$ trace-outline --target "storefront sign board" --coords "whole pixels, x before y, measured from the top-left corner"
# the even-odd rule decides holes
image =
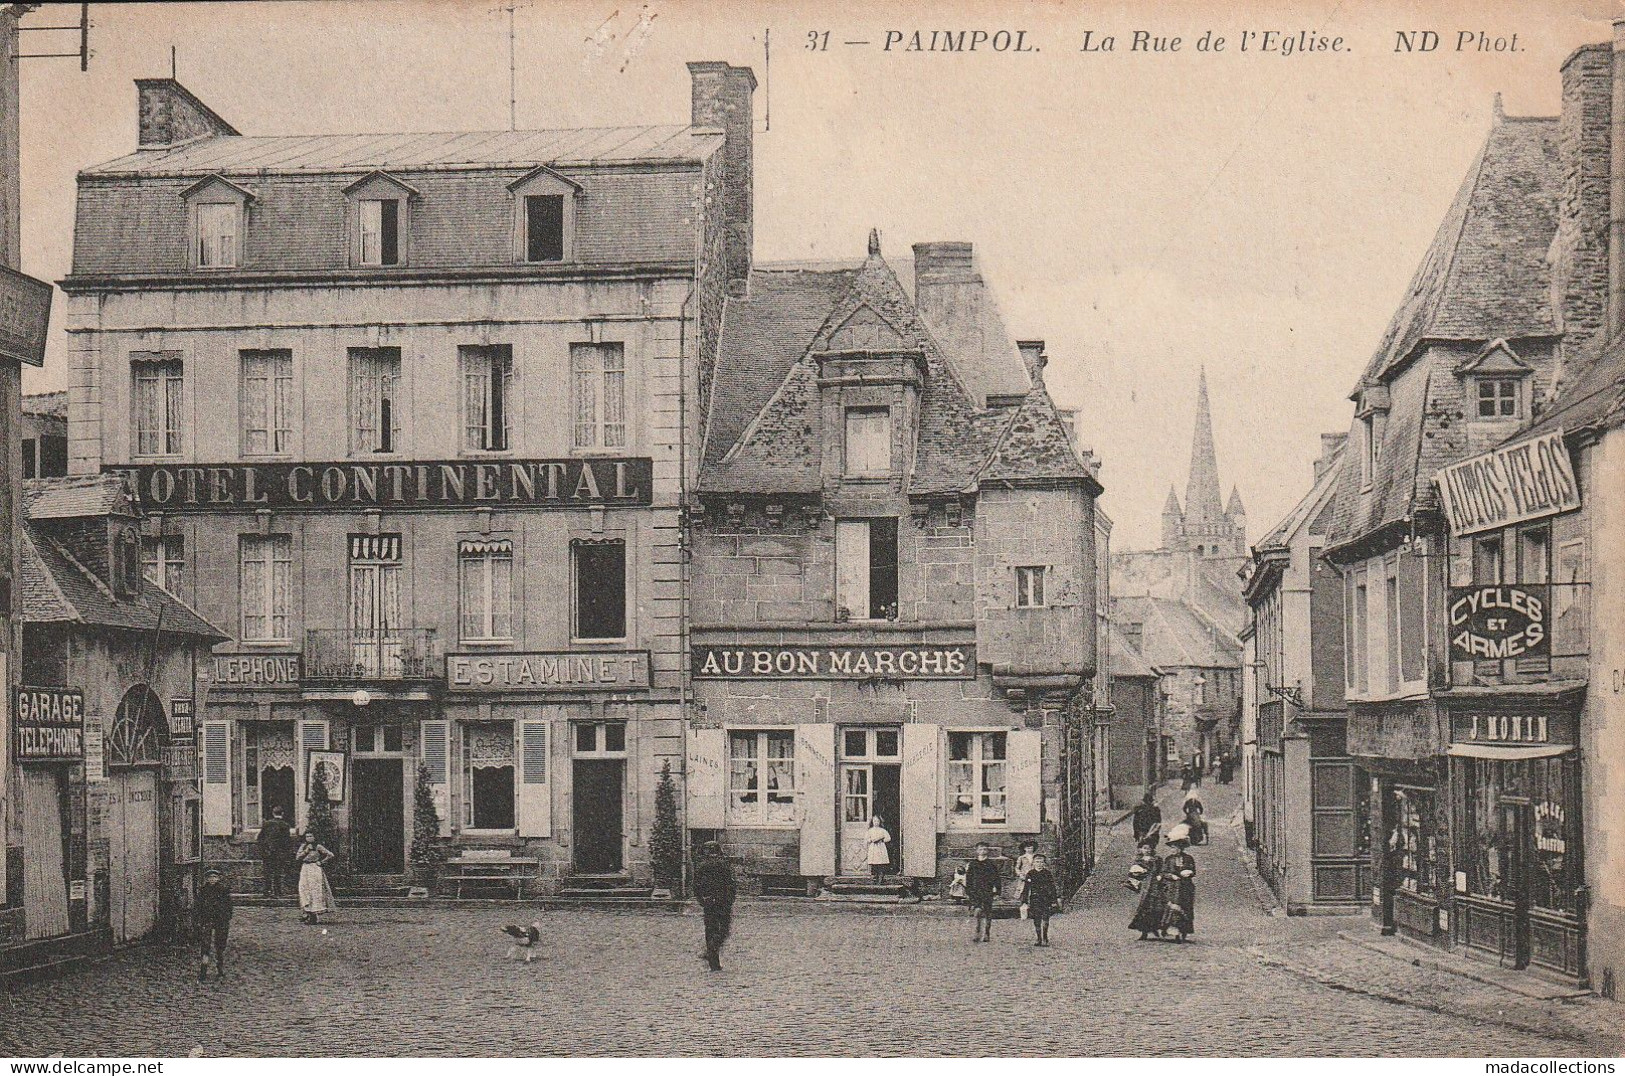
[[[62,688],[22,687],[16,689],[14,704],[17,761],[79,761],[85,757],[84,698],[82,691]]]
[[[974,679],[976,675],[975,644],[915,644],[882,646],[797,645],[731,646],[696,645],[693,649],[693,676],[697,679],[784,679],[867,680]]]
[[[1543,657],[1550,653],[1550,639],[1547,624],[1550,590],[1548,585],[1496,585],[1449,588],[1448,614],[1451,657],[1455,660],[1493,660],[1524,657]]]
[[[211,661],[212,683],[215,688],[299,689],[302,672],[302,654],[295,652],[256,652],[245,653],[215,654]]]
[[[1561,429],[1546,435],[1479,455],[1440,470],[1434,477],[1453,535],[1458,537],[1577,509],[1581,503],[1579,489]]]
[[[446,679],[449,690],[489,692],[516,692],[647,691],[651,684],[649,651],[572,651],[483,654],[452,654],[447,656]]]

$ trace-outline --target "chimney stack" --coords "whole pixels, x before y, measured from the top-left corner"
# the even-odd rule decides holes
[[[135,79],[138,90],[138,149],[166,148],[203,137],[219,135],[236,135],[240,133],[173,78]]]
[[[1313,463],[1313,475],[1315,482],[1320,479],[1338,451],[1344,447],[1348,436],[1347,432],[1320,434],[1321,450],[1319,458]]]
[[[1018,340],[1016,344],[1033,386],[1041,385],[1043,381],[1043,371],[1048,362],[1045,352],[1045,340]]]
[[[726,232],[724,246],[727,280],[731,290],[739,294],[750,272],[753,249],[753,95],[758,83],[750,67],[737,67],[721,61],[689,62],[692,86],[691,119],[692,126],[719,129],[726,135],[722,153],[721,196]]]

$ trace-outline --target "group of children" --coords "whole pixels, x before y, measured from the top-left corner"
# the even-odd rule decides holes
[[[1022,915],[1033,923],[1036,947],[1048,947],[1050,919],[1060,906],[1058,882],[1047,864],[1047,856],[1038,850],[1037,842],[1023,841],[1014,867]],[[989,942],[995,902],[1002,888],[1002,881],[999,862],[990,858],[991,848],[986,842],[977,842],[974,858],[956,871],[949,890],[950,896],[965,900],[973,909],[975,921],[974,942]]]

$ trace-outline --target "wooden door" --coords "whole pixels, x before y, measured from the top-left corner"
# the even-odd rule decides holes
[[[1530,934],[1528,868],[1529,852],[1533,843],[1532,809],[1526,801],[1501,803],[1501,835],[1503,855],[1503,897],[1511,906],[1511,916],[1503,922],[1501,955],[1517,969],[1526,968],[1530,961]]]
[[[23,902],[27,939],[64,935],[69,929],[67,883],[65,872],[63,812],[63,777],[58,767],[24,769],[23,806]]]
[[[575,865],[579,872],[589,874],[617,874],[623,869],[623,817],[624,759],[581,759],[574,760],[572,797],[575,838]]]
[[[872,810],[873,792],[873,768],[870,763],[841,763],[842,795],[840,861],[839,868],[841,873],[850,875],[866,872],[866,835]]]
[[[400,758],[353,758],[352,762],[351,817],[352,854],[351,869],[358,874],[397,874],[405,871],[404,771]]]
[[[155,926],[158,903],[158,838],[156,780],[153,770],[131,770],[114,771],[109,782],[112,799],[109,815],[109,867],[111,924],[115,943],[136,940],[147,934]]]

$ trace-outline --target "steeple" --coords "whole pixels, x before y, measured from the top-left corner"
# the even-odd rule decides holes
[[[1200,372],[1198,402],[1185,501],[1186,524],[1188,528],[1222,523],[1224,518],[1218,477],[1207,386],[1204,367]]]
[[[1174,488],[1171,484],[1162,514],[1162,547],[1166,549],[1182,548],[1183,534],[1183,514]]]
[[[1234,484],[1226,508],[1226,515],[1232,517],[1241,516],[1245,516],[1246,512],[1240,497],[1238,488]]]

